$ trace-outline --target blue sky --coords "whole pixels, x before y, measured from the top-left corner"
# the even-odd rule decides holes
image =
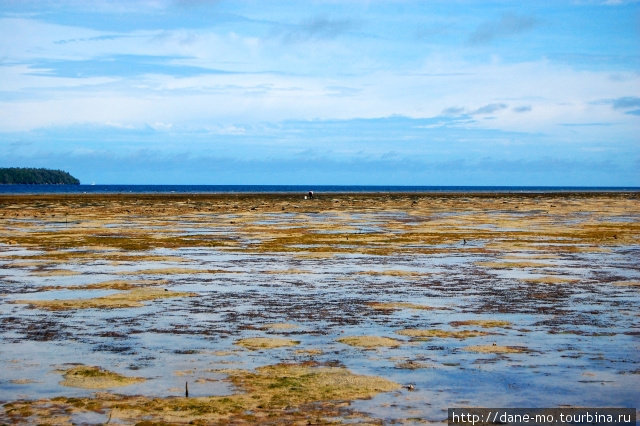
[[[640,186],[640,2],[623,0],[483,1],[461,0],[328,1],[86,0],[0,0],[0,166],[64,168],[85,183],[179,184],[553,185]]]

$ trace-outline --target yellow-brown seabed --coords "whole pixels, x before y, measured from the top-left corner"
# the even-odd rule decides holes
[[[451,368],[483,375],[485,363],[517,382],[535,377],[542,384],[557,371],[563,374],[563,396],[568,404],[581,404],[582,393],[594,391],[590,382],[605,388],[611,383],[597,378],[616,367],[615,380],[632,393],[640,391],[627,377],[639,374],[637,353],[629,343],[637,316],[638,265],[632,262],[640,242],[640,211],[637,193],[405,194],[331,194],[304,201],[298,194],[144,194],[0,195],[0,287],[4,309],[0,314],[4,354],[0,360],[7,377],[0,385],[3,403],[0,422],[63,424],[77,422],[141,423],[168,422],[205,424],[382,422],[386,420],[416,422],[443,421],[437,406],[463,400],[481,406],[494,389],[449,385],[451,396],[431,390],[420,374],[436,375],[446,384]],[[22,362],[22,342],[62,351],[55,362],[40,358]],[[118,366],[57,368],[62,363],[99,364],[82,358],[119,359]],[[403,389],[409,369],[418,383],[410,398]],[[579,362],[590,364],[594,379],[573,374]],[[68,359],[73,344],[83,348],[77,359]],[[528,341],[531,330],[551,338]],[[221,384],[231,387],[217,394],[207,391]],[[191,397],[182,397],[185,380],[193,391]],[[136,376],[112,373],[128,366]],[[538,404],[556,403],[542,392]],[[144,393],[158,386],[160,396]],[[373,398],[369,405],[353,402]],[[109,390],[98,394],[84,388]]]

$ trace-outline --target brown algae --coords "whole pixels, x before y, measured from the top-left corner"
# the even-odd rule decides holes
[[[463,348],[463,350],[471,352],[482,353],[493,353],[497,354],[514,353],[519,353],[528,352],[527,348],[520,346],[511,346],[489,345],[476,345],[474,346],[468,346]]]
[[[391,310],[406,309],[421,310],[425,310],[440,309],[426,305],[404,302],[372,302],[367,304],[370,308],[380,310]]]
[[[264,324],[259,327],[260,328],[264,330],[279,331],[296,329],[300,327],[299,326],[295,324],[289,323],[270,323],[268,324]]]
[[[253,372],[241,372],[230,377],[231,382],[243,389],[253,389],[258,390],[262,399],[268,400],[268,405],[280,407],[288,405],[298,405],[314,401],[341,400],[348,400],[368,398],[381,392],[386,392],[399,389],[400,385],[381,377],[357,375],[342,367],[328,367],[318,366],[314,363],[305,363],[301,364],[280,364],[258,368]]]
[[[68,286],[63,288],[72,289],[101,289],[124,290],[130,290],[136,288],[143,287],[165,285],[170,281],[166,280],[110,280],[96,283],[79,286]]]
[[[32,307],[54,311],[78,309],[99,309],[130,308],[143,306],[143,301],[149,301],[157,299],[184,297],[190,297],[196,295],[193,293],[181,292],[177,292],[153,288],[137,288],[132,290],[101,297],[84,299],[42,300],[18,300],[14,303],[27,304]]]
[[[414,360],[407,360],[399,362],[395,363],[395,368],[400,369],[405,369],[414,370],[419,369],[434,368],[434,365],[432,364]]]
[[[554,265],[544,263],[527,261],[511,262],[487,261],[485,262],[476,262],[476,265],[488,268],[499,269],[504,269],[527,268],[546,268],[551,267]]]
[[[563,284],[574,283],[580,281],[576,278],[570,278],[554,276],[545,276],[541,277],[537,277],[525,278],[522,280],[530,283],[551,284]]]
[[[294,351],[295,354],[300,355],[309,355],[307,356],[319,355],[323,353],[322,349],[317,349],[311,348],[309,349],[298,349]]]
[[[382,371],[396,381],[411,374],[408,370],[438,366],[426,374],[413,374],[417,390],[427,389],[432,375],[447,389],[424,404],[425,395],[416,391],[412,410],[385,409],[403,404],[404,392],[393,393],[371,403],[374,412],[384,412],[390,422],[410,422],[409,417],[433,418],[436,407],[453,398],[481,406],[501,395],[514,402],[487,378],[487,393],[449,385],[452,373],[475,367],[495,354],[495,370],[518,386],[531,386],[534,403],[545,406],[562,394],[579,405],[587,394],[606,404],[609,397],[598,398],[577,374],[586,363],[598,371],[618,372],[608,384],[602,383],[603,394],[614,385],[622,403],[632,400],[639,388],[627,375],[637,375],[637,357],[628,340],[635,332],[638,281],[634,245],[640,244],[638,193],[568,194],[343,194],[302,203],[297,195],[122,194],[112,195],[0,196],[0,257],[6,302],[35,297],[44,290],[118,290],[121,294],[86,300],[21,301],[25,304],[51,303],[40,312],[9,305],[1,316],[7,348],[19,354],[21,343],[58,342],[66,347],[78,345],[78,354],[118,350],[117,365],[100,364],[115,371],[124,366],[161,371],[164,379],[173,372],[164,363],[176,361],[195,372],[231,365],[263,365],[284,360],[317,358],[337,366],[356,349],[335,342],[343,333],[389,335],[390,345],[356,346],[365,349],[403,346],[393,350],[367,354],[358,361],[366,371]],[[101,393],[89,398],[71,398],[60,388],[56,399],[39,399],[44,386],[25,383],[18,390],[33,401],[17,400],[0,407],[0,423],[59,423],[106,422],[110,424],[167,423],[326,423],[352,419],[346,403],[361,394],[336,395],[333,388],[323,395],[304,398],[324,379],[341,388],[339,376],[319,364],[280,364],[255,371],[230,370],[227,374],[237,393],[228,396],[155,398],[148,395],[183,395],[186,378],[193,394],[203,394],[188,376],[166,386],[150,381],[135,388],[141,397]],[[301,335],[299,345],[271,351],[229,349],[230,342],[261,331],[267,335]],[[132,290],[157,290],[144,309],[94,313],[115,319],[105,325],[86,312],[55,312],[62,309],[137,307],[146,301],[133,296]],[[521,346],[499,346],[482,337],[475,340],[490,345],[466,346],[467,333],[501,334],[504,344],[516,342],[529,330],[537,351]],[[419,330],[430,327],[447,329],[421,337],[394,335],[395,330]],[[199,297],[151,302],[180,295],[164,290],[165,285],[184,291],[198,291]],[[14,380],[39,379],[40,368],[24,365]],[[196,350],[174,351],[173,340],[199,342]],[[556,386],[554,393],[541,392],[542,374]],[[612,328],[607,346],[594,328]],[[153,360],[157,347],[143,342],[156,341],[167,355]],[[64,269],[82,272],[80,277],[50,274]],[[567,282],[575,277],[581,285],[543,285]],[[512,375],[511,366],[531,366]],[[281,325],[299,323],[304,332]],[[537,341],[548,331],[554,339]],[[35,353],[29,362],[42,363]],[[342,297],[353,289],[355,298]],[[85,292],[88,296],[113,292]],[[322,380],[307,375],[326,374]],[[473,303],[460,303],[469,295]],[[380,354],[399,355],[395,360]]]
[[[3,405],[7,415],[15,421],[32,416],[38,417],[37,423],[59,421],[61,413],[68,415],[73,413],[96,412],[109,413],[110,421],[116,423],[135,423],[143,419],[149,422],[178,423],[191,422],[202,424],[213,422],[223,422],[231,417],[250,423],[260,423],[260,419],[277,418],[281,421],[309,419],[310,414],[321,416],[333,413],[347,401],[370,398],[380,393],[394,391],[402,388],[399,384],[381,377],[354,374],[342,367],[327,367],[310,362],[299,364],[279,364],[260,367],[254,371],[230,370],[228,380],[241,392],[226,396],[186,398],[182,397],[152,398],[137,396],[129,396],[101,393],[92,398],[76,398],[58,397],[51,400],[27,401],[17,401]],[[101,373],[87,370],[78,370],[90,375]],[[321,407],[315,408],[307,404],[322,403]]]
[[[415,271],[401,270],[396,270],[390,269],[388,270],[377,271],[375,270],[363,271],[359,274],[372,275],[388,276],[395,277],[420,277],[426,274]]]
[[[9,382],[13,384],[18,384],[22,385],[23,384],[27,384],[36,383],[36,381],[32,379],[13,379],[9,381]]]
[[[640,287],[640,281],[616,281],[618,282],[614,282],[613,285],[617,286],[626,287]]]
[[[44,277],[49,276],[69,276],[78,275],[79,273],[80,272],[70,270],[62,269],[50,269],[46,270],[42,270],[31,273],[33,274],[31,275]]]
[[[434,337],[441,338],[449,338],[464,339],[472,337],[483,336],[489,334],[489,333],[482,331],[470,330],[454,331],[450,331],[435,329],[404,329],[397,331],[397,334],[418,338],[430,338]]]
[[[497,320],[466,320],[464,321],[453,321],[448,324],[454,327],[463,326],[477,326],[485,328],[503,327],[507,327],[511,325],[511,322],[507,321]]]
[[[187,275],[208,273],[215,272],[221,272],[219,271],[212,271],[196,269],[186,268],[158,268],[154,269],[148,269],[132,271],[122,271],[118,274],[125,275],[174,275],[183,274]]]
[[[60,384],[64,386],[91,389],[103,389],[129,385],[145,381],[145,378],[135,377],[127,377],[101,368],[96,366],[88,366],[80,365],[66,370],[63,375],[64,379]]]
[[[240,339],[235,342],[236,345],[241,346],[247,349],[251,350],[270,349],[283,347],[296,346],[301,342],[288,339],[281,338],[263,337],[254,337],[252,338],[248,338]]]
[[[372,348],[385,347],[389,347],[393,348],[401,345],[403,342],[392,338],[377,336],[349,336],[347,337],[343,337],[336,339],[338,342],[357,347],[369,349]]]

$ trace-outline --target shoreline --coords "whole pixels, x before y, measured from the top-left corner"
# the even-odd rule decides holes
[[[609,193],[640,193],[640,187],[628,186],[464,186],[419,186],[387,185],[383,186],[371,185],[0,185],[0,196],[15,195],[51,195],[94,194],[98,195],[119,194],[155,194],[160,195],[183,194],[206,195],[263,194],[281,194],[286,195],[303,194],[312,191],[317,195],[366,194],[405,194],[418,195],[441,194],[534,194]]]
[[[526,198],[542,196],[549,197],[557,197],[578,196],[587,198],[603,196],[620,197],[640,197],[640,188],[636,190],[623,190],[617,191],[601,190],[533,191],[473,191],[469,192],[447,191],[400,192],[392,191],[376,191],[366,192],[362,191],[324,192],[314,192],[314,199],[305,200],[310,202],[325,200],[330,197],[353,197],[357,198],[370,197],[404,198],[408,197],[435,198],[441,197],[452,198],[476,197],[481,198],[492,198],[510,196],[521,196]],[[274,191],[270,192],[89,192],[49,193],[0,193],[0,199],[41,197],[46,198],[99,198],[104,197],[108,198],[119,197],[130,198],[135,197],[152,198],[183,198],[188,197],[211,198],[239,198],[243,197],[252,198],[268,197],[273,198],[287,198],[304,199],[306,192],[285,192]]]

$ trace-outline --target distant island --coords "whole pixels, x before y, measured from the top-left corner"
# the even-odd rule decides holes
[[[67,172],[59,170],[54,170],[42,168],[0,168],[0,184],[58,184],[79,185],[80,181],[76,178],[72,176]]]

